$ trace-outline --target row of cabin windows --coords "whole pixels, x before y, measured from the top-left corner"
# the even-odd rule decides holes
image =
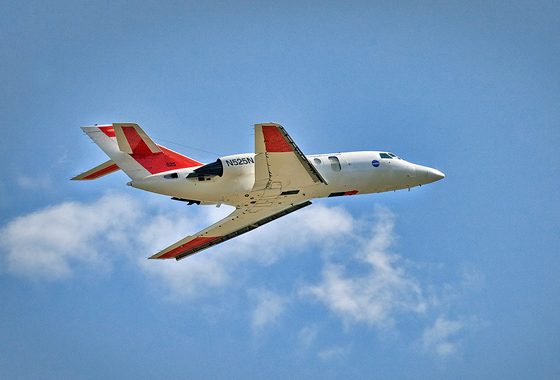
[[[340,171],[341,169],[341,165],[339,160],[338,157],[334,156],[329,156],[328,159],[331,165],[331,169],[336,172]],[[314,161],[315,164],[320,165],[322,162],[320,158],[315,158]]]
[[[330,163],[331,167],[333,171],[337,172],[341,170],[341,165],[339,160],[338,157],[334,156],[329,156],[328,159]],[[380,153],[380,158],[391,159],[399,159],[400,161],[400,158],[392,153]],[[322,162],[320,158],[314,158],[314,163],[318,165],[322,164]]]
[[[341,166],[340,161],[337,156],[329,156],[328,159],[330,163],[331,167],[333,171],[337,172],[341,170]],[[392,153],[380,153],[380,158],[391,159],[399,159],[400,161],[400,158]],[[173,174],[164,175],[164,178],[171,179],[177,178],[178,177],[177,173],[171,173]],[[314,163],[318,165],[322,164],[322,162],[320,158],[314,158]]]

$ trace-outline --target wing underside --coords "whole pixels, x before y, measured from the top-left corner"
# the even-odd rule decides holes
[[[298,210],[311,204],[310,200],[302,203],[293,205],[285,205],[282,207],[272,207],[264,208],[256,212],[249,212],[243,209],[237,209],[226,217],[207,228],[193,235],[187,237],[159,252],[149,259],[168,259],[173,258],[179,260],[250,231],[281,217]]]

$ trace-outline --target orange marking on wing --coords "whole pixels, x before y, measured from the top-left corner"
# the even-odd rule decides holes
[[[200,246],[204,244],[220,238],[221,236],[215,237],[198,237],[189,242],[170,251],[157,258],[160,259],[165,259],[172,258],[180,254],[189,250]]]

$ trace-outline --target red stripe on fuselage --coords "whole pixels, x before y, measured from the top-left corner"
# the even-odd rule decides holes
[[[344,196],[350,195],[354,195],[358,193],[358,190],[354,190],[352,191],[348,191],[344,193]]]
[[[95,179],[105,175],[121,169],[115,164],[113,164],[103,169],[89,175],[83,178],[85,180]]]
[[[285,138],[280,131],[277,126],[262,126],[263,135],[266,148],[267,152],[291,152],[292,150],[291,146],[288,143]]]
[[[212,241],[222,237],[220,236],[217,237],[198,237],[189,242],[170,251],[161,256],[158,257],[158,259],[167,259],[175,257],[191,249],[195,248]]]

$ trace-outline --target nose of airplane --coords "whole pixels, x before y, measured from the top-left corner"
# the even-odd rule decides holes
[[[446,176],[441,171],[431,168],[427,168],[427,172],[428,178],[429,183],[437,181],[442,179]]]
[[[416,165],[416,169],[417,177],[422,180],[422,183],[425,184],[435,182],[444,178],[446,176],[440,171],[432,168],[419,165]]]

